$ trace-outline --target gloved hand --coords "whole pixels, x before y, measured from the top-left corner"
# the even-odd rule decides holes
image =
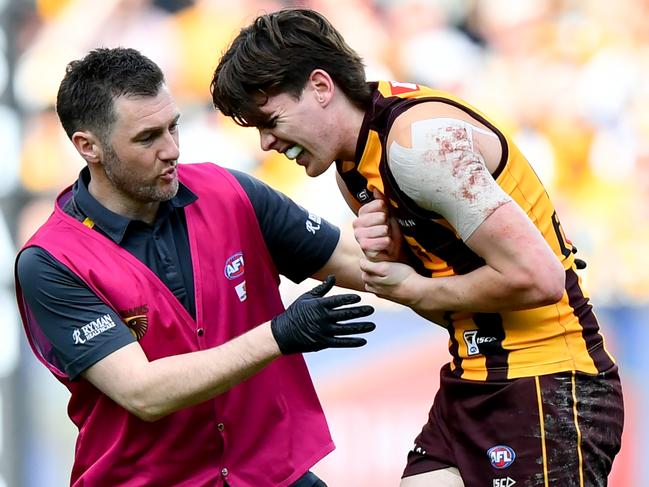
[[[361,298],[355,294],[346,294],[323,297],[335,284],[335,276],[329,275],[324,282],[297,298],[284,312],[271,320],[271,331],[283,354],[300,353],[316,351],[326,348],[344,348],[359,347],[366,344],[366,339],[357,337],[343,337],[349,335],[369,332],[375,329],[375,323],[368,322],[338,323],[342,321],[367,316],[374,312],[373,307],[365,305],[344,308],[340,306],[359,302]]]

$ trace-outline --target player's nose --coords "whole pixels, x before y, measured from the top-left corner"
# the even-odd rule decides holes
[[[276,137],[268,130],[262,129],[259,131],[260,137],[260,146],[263,151],[269,151],[273,149],[277,141],[277,137]]]

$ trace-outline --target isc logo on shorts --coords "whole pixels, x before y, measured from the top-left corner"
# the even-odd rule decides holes
[[[244,261],[242,252],[237,252],[231,256],[227,259],[225,264],[224,271],[225,276],[230,280],[236,279],[244,274]]]
[[[514,450],[508,446],[502,445],[498,445],[491,448],[486,452],[490,460],[492,466],[497,469],[504,469],[510,466],[514,461],[516,456]]]

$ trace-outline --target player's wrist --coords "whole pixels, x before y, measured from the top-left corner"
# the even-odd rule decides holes
[[[433,310],[431,300],[434,296],[434,292],[430,288],[430,282],[433,278],[426,278],[414,272],[405,279],[404,278],[402,293],[404,297],[402,304],[403,304],[416,310],[428,311]]]

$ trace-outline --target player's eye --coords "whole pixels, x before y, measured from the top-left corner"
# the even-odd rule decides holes
[[[276,127],[278,118],[279,117],[275,116],[270,118],[264,122],[261,123],[259,127],[261,129],[271,129]]]

